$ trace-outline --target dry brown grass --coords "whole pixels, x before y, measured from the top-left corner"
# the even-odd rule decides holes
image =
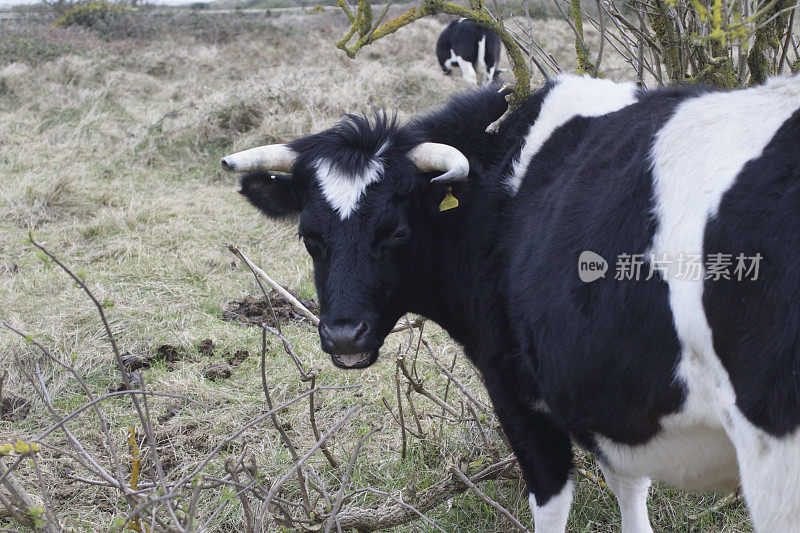
[[[26,240],[29,229],[65,262],[81,272],[100,299],[114,303],[107,313],[123,351],[146,355],[168,342],[185,356],[173,369],[160,363],[142,372],[149,389],[186,396],[215,408],[212,412],[174,400],[151,399],[154,419],[177,408],[176,414],[153,429],[172,470],[190,467],[226,436],[264,410],[256,357],[235,368],[231,378],[212,382],[202,376],[203,367],[240,348],[258,353],[260,331],[219,319],[225,302],[258,292],[251,275],[233,260],[223,243],[236,242],[259,266],[306,298],[313,295],[312,268],[291,223],[268,222],[242,201],[231,178],[217,169],[219,156],[262,143],[286,141],[331,126],[343,112],[367,111],[372,105],[396,110],[401,121],[439,105],[451,94],[466,88],[458,77],[442,77],[434,58],[434,42],[446,19],[423,20],[368,48],[353,62],[332,46],[345,27],[340,15],[324,13],[261,20],[250,30],[204,32],[172,31],[157,38],[105,40],[93,33],[37,27],[15,29],[69,46],[69,52],[43,61],[0,63],[0,316],[20,329],[33,333],[58,356],[71,361],[87,382],[101,393],[120,381],[95,311],[74,283],[34,252]],[[359,436],[381,423],[391,427],[392,419],[381,400],[393,398],[394,353],[405,338],[400,333],[389,337],[378,365],[357,373],[336,372],[319,348],[315,330],[304,325],[287,325],[285,331],[307,367],[318,369],[320,385],[363,385],[358,392],[321,392],[318,417],[325,427],[355,403],[365,407],[330,445],[335,455],[346,459]],[[481,438],[470,424],[440,433],[438,421],[424,419],[428,440],[411,439],[407,462],[400,461],[400,430],[385,431],[368,440],[353,479],[354,486],[374,486],[393,492],[430,483]],[[31,438],[47,424],[44,408],[11,361],[16,352],[30,368],[38,362],[58,409],[66,413],[85,402],[72,379],[15,336],[1,332],[0,367],[10,369],[5,392],[31,398],[34,407],[26,421],[0,423],[0,442]],[[104,531],[130,509],[113,490],[72,481],[64,474],[74,461],[43,451],[41,466],[62,523],[78,530]],[[654,525],[662,531],[750,531],[741,506],[690,525],[685,516],[714,504],[714,495],[687,495],[658,486],[651,508]],[[501,531],[508,523],[474,497],[464,494],[430,513],[446,531]],[[571,525],[586,531],[615,531],[620,525],[614,501],[589,481],[580,480]],[[260,425],[242,436],[266,475],[274,477],[286,469],[291,460],[276,431]],[[277,341],[272,338],[266,363],[270,384],[277,403],[299,393],[299,383]],[[438,358],[446,362],[459,355],[454,372],[483,402],[489,402],[478,378],[461,356],[459,348],[437,328],[427,329]],[[569,28],[559,21],[536,21],[535,29],[566,70],[575,67]],[[483,485],[482,489],[528,522],[526,495],[517,479]],[[129,401],[112,400],[106,405],[114,436],[123,446],[134,418]],[[106,453],[96,423],[88,415],[71,427],[98,457]],[[314,442],[301,406],[283,416],[293,424],[289,430],[306,451]],[[420,373],[433,388],[446,382],[429,359],[420,359]],[[222,531],[239,527],[242,512],[233,506],[214,523]],[[603,71],[616,80],[629,76],[609,52]],[[197,344],[208,337],[214,340],[217,355],[211,359],[197,353]],[[339,475],[316,456],[314,466],[329,480]],[[21,480],[36,494],[32,471],[25,470]],[[429,531],[418,521],[397,531]],[[208,513],[215,502],[203,501],[199,514]],[[2,267],[17,264],[16,274]],[[433,409],[421,399],[421,409]]]

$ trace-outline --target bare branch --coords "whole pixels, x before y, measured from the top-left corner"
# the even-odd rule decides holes
[[[380,431],[384,428],[381,426],[373,429],[359,439],[353,452],[339,490],[326,526],[325,533],[330,533],[334,523],[338,524],[338,514],[341,508],[345,492],[353,472],[361,449],[365,441],[375,433]]]
[[[258,523],[263,524],[264,517],[274,497],[286,481],[291,476],[303,466],[310,458],[339,428],[345,424],[354,413],[358,411],[359,406],[352,406],[345,414],[342,418],[331,427],[313,447],[296,462],[292,468],[288,471],[277,481],[272,486],[268,494],[263,503]]]
[[[490,498],[473,483],[461,470],[454,466],[451,466],[449,470],[454,474],[480,499],[485,503],[499,512],[514,525],[516,529],[524,533],[529,533],[529,530],[522,525],[507,509]]]
[[[231,253],[246,263],[253,273],[265,281],[268,285],[282,296],[288,301],[316,327],[319,323],[319,318],[310,311],[288,291],[270,277],[261,269],[257,266],[233,243],[226,243],[226,246]]]

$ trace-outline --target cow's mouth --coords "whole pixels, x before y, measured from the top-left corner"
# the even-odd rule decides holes
[[[375,351],[343,355],[332,354],[331,359],[335,366],[346,369],[360,369],[370,367],[377,359],[379,354],[379,350],[373,350]]]

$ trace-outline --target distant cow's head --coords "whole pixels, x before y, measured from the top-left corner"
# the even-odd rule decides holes
[[[466,180],[470,167],[464,155],[452,146],[418,141],[385,116],[378,116],[373,124],[362,117],[351,117],[329,130],[285,144],[264,146],[228,156],[220,162],[227,171],[246,172],[241,179],[241,191],[251,203],[273,219],[299,215],[299,234],[313,260],[316,286],[321,312],[319,333],[323,350],[332,355],[333,363],[342,368],[364,368],[375,362],[384,339],[407,308],[407,291],[415,284],[414,262],[426,240],[423,221],[435,215],[444,187],[438,184]],[[426,177],[429,172],[444,173],[430,181]]]

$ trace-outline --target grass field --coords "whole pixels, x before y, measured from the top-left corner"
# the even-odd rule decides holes
[[[199,17],[179,15],[158,21],[135,19],[141,27],[110,25],[100,29],[54,28],[51,21],[5,22],[0,31],[0,317],[48,347],[58,357],[71,362],[97,396],[116,386],[120,378],[96,311],[79,287],[28,243],[28,232],[82,276],[103,302],[122,351],[149,357],[164,343],[177,347],[180,360],[173,364],[157,362],[141,373],[150,390],[188,396],[207,408],[165,397],[149,400],[167,476],[182,476],[230,433],[265,411],[259,370],[260,330],[220,319],[225,303],[259,291],[252,277],[223,245],[232,241],[269,274],[304,298],[314,297],[311,265],[292,224],[266,221],[238,196],[234,178],[218,169],[220,156],[260,144],[286,141],[329,127],[345,112],[368,111],[372,105],[396,110],[400,121],[440,105],[449,95],[467,89],[459,77],[442,77],[432,51],[446,18],[423,20],[362,51],[353,61],[332,46],[346,32],[343,16],[331,11],[278,17]],[[359,436],[383,424],[384,429],[366,441],[350,486],[373,487],[395,494],[420,491],[459,460],[480,461],[470,454],[481,440],[479,422],[442,425],[435,404],[418,397],[423,438],[409,437],[407,459],[401,460],[402,432],[382,401],[396,407],[394,354],[409,341],[406,332],[389,337],[377,365],[360,372],[338,372],[320,350],[315,329],[301,323],[284,323],[284,331],[306,368],[317,369],[319,385],[362,385],[358,390],[319,392],[317,420],[326,428],[354,404],[361,408],[329,445],[345,464]],[[9,371],[2,393],[30,399],[33,408],[24,420],[0,421],[0,443],[32,439],[52,422],[20,370],[39,370],[62,416],[88,401],[74,379],[13,333],[0,329],[0,368]],[[68,473],[78,468],[72,458],[45,447],[38,462],[60,525],[79,531],[105,531],[131,509],[113,489],[75,481]],[[745,507],[739,502],[709,513],[724,495],[684,493],[656,484],[651,491],[650,516],[656,531],[751,531]],[[467,491],[426,514],[445,531],[472,532],[510,531],[508,520]],[[577,489],[569,531],[619,531],[617,502],[596,482],[576,473]],[[235,455],[245,444],[264,476],[272,480],[290,467],[292,460],[276,431],[264,423],[244,433],[227,451]],[[276,402],[287,400],[305,388],[277,339],[270,336],[265,371]],[[455,344],[430,323],[424,328],[437,358],[448,363],[457,357],[453,373],[483,402],[489,402],[481,384]],[[534,26],[540,41],[568,71],[575,66],[569,28],[560,21],[538,20]],[[480,488],[528,525],[527,495],[519,478],[484,482]],[[128,428],[137,422],[129,398],[120,396],[102,403],[114,438],[127,455]],[[280,416],[304,454],[313,444],[305,404],[296,404]],[[97,422],[87,413],[70,424],[71,431],[98,457],[108,456]],[[242,348],[252,354],[225,379],[207,380],[202,370]],[[422,351],[417,369],[431,390],[442,391],[449,383]],[[212,530],[241,530],[242,508],[232,503],[213,519]],[[335,489],[343,471],[330,467],[319,453],[311,460],[322,481]],[[16,475],[34,498],[41,498],[32,468],[24,464]],[[607,51],[604,72],[615,80],[629,77],[629,71]],[[224,495],[221,490],[198,501],[198,516],[207,519]],[[395,527],[394,531],[434,531],[431,525],[418,521]],[[213,339],[214,354],[199,354],[197,347],[203,339]],[[581,456],[580,468],[600,476],[590,457]],[[0,509],[0,528],[19,527]],[[48,439],[53,446],[67,445],[62,433]],[[210,474],[223,472],[220,459],[208,465]],[[378,496],[361,494],[361,504],[380,502]]]

